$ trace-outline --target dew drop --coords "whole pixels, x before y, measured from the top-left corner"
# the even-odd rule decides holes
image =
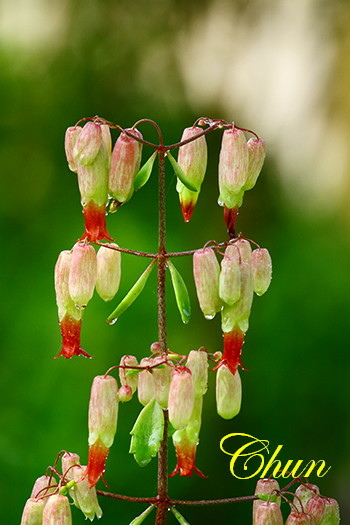
[[[222,199],[219,198],[217,202],[218,202],[218,205],[223,207],[224,206],[224,202],[220,200]]]
[[[214,315],[207,315],[203,316],[206,318],[204,319],[211,320],[215,317],[215,313]]]
[[[114,325],[118,319],[119,318],[114,318],[110,320],[107,320],[107,324],[112,325]]]

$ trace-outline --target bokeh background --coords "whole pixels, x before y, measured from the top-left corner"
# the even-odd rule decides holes
[[[68,171],[63,149],[64,130],[84,116],[99,115],[127,127],[143,116],[155,119],[163,129],[167,144],[178,141],[183,129],[200,116],[228,119],[256,131],[268,142],[268,157],[256,188],[246,194],[237,229],[271,251],[275,275],[268,295],[255,299],[244,351],[244,363],[251,372],[242,372],[244,401],[240,415],[232,421],[221,420],[215,413],[214,376],[207,394],[197,463],[209,478],[170,479],[171,496],[184,499],[229,497],[254,493],[255,480],[237,481],[229,472],[229,458],[219,450],[219,441],[226,433],[243,432],[270,441],[270,451],[283,444],[280,459],[324,459],[332,468],[323,479],[311,478],[324,494],[340,500],[344,524],[349,519],[350,375],[349,339],[350,115],[350,4],[343,0],[147,0],[59,0],[0,0],[0,48],[1,275],[0,522],[16,525],[35,478],[43,474],[60,450],[76,451],[86,462],[88,397],[92,378],[118,362],[121,354],[145,355],[157,337],[155,281],[151,279],[141,297],[113,328],[104,322],[113,307],[94,297],[84,315],[83,346],[95,359],[52,360],[61,347],[53,286],[53,268],[59,251],[70,248],[82,232],[83,224],[75,175]],[[219,131],[209,138],[209,169],[191,224],[183,224],[171,169],[167,175],[168,249],[173,250],[201,247],[208,239],[225,240],[222,211],[217,204],[217,162],[221,136]],[[151,496],[156,492],[156,461],[141,471],[128,453],[129,432],[140,408],[136,399],[121,408],[118,433],[108,461],[107,479],[111,490],[128,495]],[[108,222],[109,230],[121,246],[149,251],[156,250],[156,177]],[[179,353],[204,345],[212,352],[221,348],[220,320],[205,321],[200,313],[194,291],[190,259],[177,261],[192,295],[193,318],[189,327],[181,324],[170,288],[168,295],[169,347]],[[181,508],[189,523],[251,523],[251,503],[208,508]],[[104,523],[127,523],[145,507],[103,499]],[[144,268],[144,261],[125,255],[120,299]],[[155,141],[153,128],[143,127],[144,136]],[[73,508],[73,523],[83,523],[83,516]],[[176,460],[170,453],[170,469]]]

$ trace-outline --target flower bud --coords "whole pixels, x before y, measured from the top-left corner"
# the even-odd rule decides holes
[[[163,348],[160,342],[153,342],[150,346],[150,350],[152,354],[158,354],[158,355],[162,354],[163,350]]]
[[[252,252],[250,242],[244,239],[241,238],[236,241],[235,242],[232,246],[236,246],[239,249],[240,259],[241,262],[250,264],[251,262],[252,256]]]
[[[82,129],[81,133],[78,135],[73,151],[73,155],[78,165],[90,165],[95,159],[100,149],[102,141],[102,135],[101,128],[100,124],[92,122],[87,122]]]
[[[73,301],[69,293],[68,285],[70,268],[71,267],[72,251],[65,250],[60,253],[55,266],[55,283],[56,301],[58,308],[59,318],[60,322],[67,312],[67,310],[74,310],[76,309]]]
[[[62,495],[52,495],[48,500],[43,513],[43,518],[42,525],[72,525],[72,519],[69,501],[67,497]]]
[[[65,452],[65,453],[62,457],[61,461],[62,465],[62,473],[65,478],[69,481],[73,479],[72,471],[72,467],[76,466],[80,466],[80,457],[78,454],[74,453]]]
[[[222,303],[219,296],[219,285],[220,267],[213,249],[209,248],[203,248],[195,252],[193,259],[193,267],[195,284],[200,307],[204,315],[208,319],[212,319],[217,312],[221,310]]]
[[[171,375],[172,365],[168,364],[164,355],[160,355],[155,357],[153,361],[153,365],[160,364],[159,368],[156,367],[152,368],[152,374],[154,381],[154,395],[155,399],[158,403],[163,409],[167,409],[168,407],[169,390],[171,381]],[[166,361],[166,363],[163,362]]]
[[[219,188],[220,194],[219,199],[219,203],[231,209],[241,205],[243,197],[243,188],[247,180],[248,172],[248,147],[244,132],[234,127],[224,131],[222,138],[222,142],[219,161]]]
[[[155,394],[154,378],[150,370],[145,369],[139,372],[138,377],[138,383],[137,387],[138,397],[140,403],[145,406],[154,398]],[[153,364],[152,358],[143,358],[140,363],[141,367],[149,366]]]
[[[325,498],[325,508],[323,517],[319,524],[320,525],[338,525],[340,522],[339,506],[337,501],[335,499],[331,498],[327,498],[326,500]]]
[[[31,498],[36,498],[50,494],[57,490],[57,483],[54,477],[45,475],[40,477],[36,480],[31,493]]]
[[[205,136],[202,136],[180,147],[177,162],[185,174],[187,179],[198,191],[196,192],[190,190],[178,179],[176,187],[179,194],[181,209],[185,222],[189,222],[198,199],[200,188],[204,178],[207,164],[207,148]],[[193,137],[202,131],[198,126],[184,129],[181,139],[183,141]]]
[[[263,496],[272,494],[273,492],[280,489],[279,484],[276,480],[268,478],[259,479],[256,485],[254,494]],[[258,506],[263,503],[263,500],[253,500],[253,523],[255,523],[256,517],[256,511]],[[276,502],[279,506],[282,498],[278,497]]]
[[[125,367],[139,367],[138,362],[135,356],[129,355],[123,355],[120,362],[119,375],[120,381],[122,385],[126,385],[131,387],[133,393],[136,391],[138,380],[137,374],[128,374],[129,370],[133,371],[133,368],[122,368]]]
[[[117,427],[118,407],[118,387],[116,379],[108,375],[106,376],[96,376],[93,381],[90,398],[89,409],[89,445],[93,445],[99,439],[108,449],[112,446]]]
[[[312,496],[307,502],[305,506],[305,513],[309,515],[313,518],[313,525],[319,525],[321,522],[324,515],[325,509],[325,500],[322,498],[318,496]]]
[[[282,514],[280,508],[278,504],[273,502],[264,502],[259,504],[256,510],[256,514],[255,521],[253,521],[253,525],[283,525],[283,519]]]
[[[293,504],[299,512],[303,512],[305,508],[307,502],[311,497],[319,495],[319,489],[316,485],[310,484],[302,484],[304,485],[299,485],[295,492],[295,495],[293,499]]]
[[[238,301],[241,295],[241,272],[240,253],[239,248],[234,245],[230,245],[226,248],[224,257],[221,263],[221,269],[219,283],[219,293],[220,297],[226,304],[231,305]]]
[[[182,429],[189,423],[194,405],[194,389],[191,371],[187,367],[181,366],[176,366],[172,372],[172,376],[170,385],[168,405],[169,413],[169,420],[175,429]]]
[[[240,266],[241,272],[241,295],[239,300],[231,306],[225,305],[221,313],[222,321],[222,328],[223,332],[231,332],[237,325],[241,331],[245,333],[248,329],[249,325],[249,319],[253,298],[253,276],[250,264],[246,263],[242,263]]]
[[[285,523],[285,525],[314,525],[314,520],[313,522],[311,516],[306,513],[296,511],[292,511],[289,515]]]
[[[216,396],[217,412],[223,419],[230,419],[236,416],[240,411],[242,395],[242,389],[240,376],[238,371],[238,369],[234,375],[224,363],[217,369],[216,382]]]
[[[32,497],[27,500],[23,511],[20,525],[42,525],[43,514],[46,502],[46,499],[40,499],[38,500]]]
[[[105,469],[105,463],[109,452],[109,448],[112,446],[117,427],[118,407],[118,388],[117,381],[111,376],[96,376],[93,381],[90,398],[89,409],[89,459],[86,473],[91,487],[95,485]]]
[[[266,151],[266,145],[265,141],[256,137],[251,137],[247,143],[249,160],[248,161],[248,174],[246,182],[243,189],[246,191],[252,189],[255,185],[258,177],[260,173],[265,159]]]
[[[85,476],[87,466],[72,466],[70,478],[76,482],[74,486],[69,489],[69,494],[72,498],[75,506],[82,511],[86,519],[90,519],[91,522],[96,517],[101,519],[102,511],[98,503],[96,491],[95,487],[90,487],[88,479]]]
[[[122,204],[130,199],[134,190],[134,179],[140,167],[142,151],[142,144],[135,139],[129,137],[124,131],[118,138],[116,142],[112,153],[109,177],[109,193],[115,200]],[[134,133],[132,134],[142,140],[142,134],[136,129],[130,129],[125,130]]]
[[[97,262],[96,253],[92,245],[82,243],[76,243],[72,250],[72,255],[70,268],[68,285],[69,289],[69,293],[76,305],[81,308],[84,308],[92,297],[96,283],[97,271]]]
[[[271,281],[272,271],[272,263],[270,255],[267,249],[257,249],[252,252],[252,266],[254,289],[255,293],[260,296],[266,292],[269,286]]]
[[[73,150],[76,142],[82,130],[81,126],[76,126],[72,127],[68,127],[65,134],[65,150],[66,156],[68,163],[69,169],[73,172],[77,172],[78,167],[75,159],[73,154]]]
[[[131,387],[127,385],[122,385],[124,386],[121,386],[118,392],[119,401],[122,402],[127,402],[131,400],[132,398],[133,392]]]
[[[109,301],[113,299],[118,290],[121,276],[121,253],[116,250],[102,246],[101,246],[97,253],[97,270],[96,289],[100,297],[105,301]],[[109,246],[119,247],[115,243],[111,243]]]
[[[195,398],[201,397],[205,394],[207,390],[208,376],[208,356],[206,351],[196,350],[192,350],[189,354],[187,359],[186,366],[191,371],[194,388]]]

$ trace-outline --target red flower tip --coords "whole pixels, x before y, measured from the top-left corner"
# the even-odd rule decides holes
[[[62,347],[60,352],[55,358],[62,356],[68,359],[75,355],[81,355],[85,357],[91,358],[91,356],[81,348],[80,344],[81,320],[77,320],[66,314],[60,323],[60,328],[62,339]]]
[[[104,205],[98,206],[91,200],[87,205],[83,207],[83,211],[85,224],[85,232],[80,240],[88,239],[91,243],[105,239],[113,241],[109,234],[107,230],[106,223],[106,209]]]
[[[229,233],[230,238],[234,238],[235,236],[235,223],[239,213],[239,208],[238,206],[232,209],[230,209],[225,206],[224,207],[224,219],[226,224],[228,235]]]
[[[191,202],[185,203],[186,202],[181,202],[181,209],[184,220],[187,224],[189,222],[193,213],[195,207],[195,203]]]
[[[95,486],[102,474],[104,473],[106,460],[109,453],[109,448],[105,447],[102,442],[98,440],[94,444],[89,447],[88,463],[84,478],[85,477],[88,476],[88,481],[91,489],[94,485]]]
[[[231,332],[223,332],[224,344],[224,350],[222,358],[218,364],[215,369],[224,364],[228,367],[232,374],[235,374],[238,368],[238,364],[242,366],[241,357],[245,334],[236,326]]]
[[[177,458],[177,463],[175,468],[169,477],[173,477],[178,473],[182,476],[190,477],[194,472],[202,478],[207,478],[207,476],[203,474],[203,472],[196,467],[195,463],[195,459],[197,446],[186,439],[186,442],[182,441],[178,444],[175,445],[176,454]]]

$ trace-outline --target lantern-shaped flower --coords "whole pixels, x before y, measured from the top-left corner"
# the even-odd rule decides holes
[[[105,469],[105,463],[116,432],[118,412],[118,388],[117,381],[111,376],[95,376],[92,386],[89,407],[89,453],[88,464],[86,473],[91,488],[95,485]]]
[[[205,137],[202,136],[180,147],[177,162],[185,174],[187,179],[197,190],[196,192],[190,190],[178,179],[176,187],[179,194],[180,203],[183,217],[186,223],[190,221],[194,208],[198,199],[200,188],[205,175],[207,163],[207,147]],[[198,127],[185,128],[180,141],[184,141],[197,135],[203,130]]]

